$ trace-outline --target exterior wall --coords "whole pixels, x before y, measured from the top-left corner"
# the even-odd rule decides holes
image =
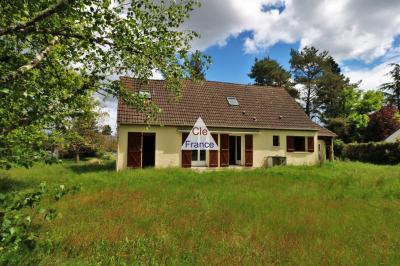
[[[317,131],[271,130],[261,130],[253,135],[253,167],[267,167],[267,158],[270,156],[282,156],[287,158],[287,165],[310,165],[317,164],[319,160],[318,153],[318,146]],[[118,134],[117,171],[126,168],[127,164],[127,154],[128,132],[133,132],[156,133],[155,167],[181,167],[181,149],[182,133],[178,131],[177,127],[169,127],[151,126],[149,129],[144,126],[128,125],[119,125]],[[286,136],[295,136],[314,137],[314,152],[286,152]],[[245,164],[245,133],[226,132],[231,136],[241,136],[241,166]],[[277,134],[280,138],[280,147],[273,147],[273,136]],[[207,151],[206,160],[208,165],[209,156]],[[220,137],[218,142],[220,145]]]
[[[319,158],[322,164],[323,163],[326,161],[326,144],[324,140],[320,139],[318,139],[318,141],[319,149],[318,147]]]
[[[312,165],[318,163],[317,140],[317,131],[304,131],[282,130],[264,130],[254,135],[253,154],[253,167],[267,167],[267,158],[270,156],[281,156],[287,158],[287,165]],[[287,148],[286,137],[289,136],[295,136],[314,137],[314,152],[287,152],[286,146]],[[280,147],[273,147],[273,136],[276,135],[280,137]],[[307,149],[307,143],[306,146]]]
[[[167,127],[151,126],[149,129],[144,126],[126,125],[120,125],[118,129],[118,141],[117,162],[116,167],[118,171],[127,167],[127,156],[128,136],[128,132],[139,132],[156,133],[156,138],[155,167],[177,167],[181,165],[181,133],[177,131],[176,127]]]

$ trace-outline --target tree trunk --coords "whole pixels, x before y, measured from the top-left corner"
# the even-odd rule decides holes
[[[396,96],[397,100],[396,98],[397,104],[397,108],[399,112],[400,110],[400,88],[397,88],[396,92]]]
[[[306,114],[310,117],[311,109],[310,111],[311,107],[311,98],[310,100],[311,94],[311,86],[309,85],[307,89],[306,107],[306,111],[305,109]]]
[[[80,162],[80,156],[79,151],[75,151],[75,162],[78,163]]]

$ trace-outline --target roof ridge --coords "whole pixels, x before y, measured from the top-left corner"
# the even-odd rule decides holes
[[[263,88],[280,89],[285,89],[281,86],[269,86],[265,85],[247,84],[239,83],[222,81],[208,80],[200,80],[200,81],[197,82],[213,83],[224,84],[231,85],[235,85],[245,87]],[[149,82],[164,82],[167,80],[163,79],[148,79]],[[138,79],[133,77],[127,76],[121,76],[120,79],[125,78],[131,79],[134,80],[138,80]],[[188,79],[184,79],[182,80],[187,81],[192,83],[196,83],[197,81],[195,81]]]

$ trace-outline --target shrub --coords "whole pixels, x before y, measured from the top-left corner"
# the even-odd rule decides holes
[[[343,158],[343,156],[342,151],[345,144],[343,140],[339,139],[334,139],[333,144],[335,157],[336,155],[339,158]]]
[[[57,201],[67,193],[78,191],[80,187],[76,186],[67,189],[64,185],[61,185],[53,191],[48,191],[46,187],[45,183],[41,183],[40,189],[30,192],[16,192],[0,193],[0,265],[15,264],[11,262],[18,257],[21,253],[32,251],[35,247],[36,241],[38,237],[35,233],[35,228],[32,223],[32,210],[36,209],[38,214],[42,215],[45,220],[50,221],[57,217],[57,212],[54,208],[44,209],[40,204],[44,197],[50,197]]]
[[[347,144],[343,145],[342,154],[343,157],[353,161],[357,161],[378,164],[396,164],[400,163],[400,142],[391,143],[377,142],[368,142],[370,143],[352,144]]]

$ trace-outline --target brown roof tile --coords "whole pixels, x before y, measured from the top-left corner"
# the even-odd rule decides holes
[[[332,137],[337,137],[337,135],[333,132],[319,125],[317,125],[319,129],[318,134],[319,136]]]
[[[162,109],[162,113],[157,116],[157,121],[150,123],[156,125],[193,126],[198,117],[202,117],[205,123],[208,127],[217,127],[267,129],[288,129],[317,130],[320,128],[316,124],[311,121],[298,104],[283,88],[246,85],[208,81],[200,82],[184,81],[181,91],[182,93],[180,100],[176,101],[172,93],[167,90],[165,81],[159,80],[150,80],[147,85],[140,85],[137,80],[127,77],[122,77],[121,80],[123,86],[130,90],[135,91],[142,89],[150,91],[152,96],[152,100]],[[125,104],[119,100],[117,122],[120,124],[144,124],[144,116]],[[239,102],[240,106],[230,106],[227,101],[226,97],[235,96]]]

